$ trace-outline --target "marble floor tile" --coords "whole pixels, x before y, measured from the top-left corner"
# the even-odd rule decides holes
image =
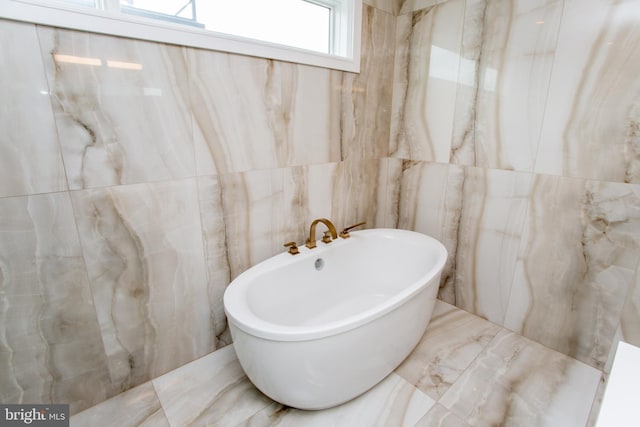
[[[435,400],[439,400],[455,382],[501,328],[497,325],[438,300],[435,307],[431,320],[423,337],[414,350],[395,371],[400,376]]]
[[[306,411],[284,407],[278,404],[271,405],[239,424],[238,427],[290,426],[321,427],[331,426],[336,427],[393,427],[398,426],[413,427],[436,402],[409,384],[396,374],[392,373],[380,383],[364,394],[348,402],[336,407],[318,411]]]
[[[472,426],[514,425],[538,427],[545,426],[581,427],[585,425],[599,384],[601,373],[595,369],[514,333],[504,330],[497,335],[451,388],[438,402]]]
[[[427,413],[427,414],[416,423],[415,427],[471,427],[459,417],[441,405],[436,403]]]
[[[273,403],[274,402],[257,390],[245,375],[238,361],[232,345],[230,345],[181,367],[152,381],[171,427],[198,426],[234,426]]]
[[[137,425],[183,427],[189,426],[256,427],[272,426],[311,427],[342,427],[401,426],[414,427],[529,426],[583,427],[587,421],[601,377],[600,372],[584,364],[443,302],[438,302],[430,328],[414,353],[397,370],[364,394],[340,406],[318,411],[305,411],[287,407],[271,400],[256,389],[243,372],[232,345],[216,351],[73,417],[71,426],[76,427],[100,425]],[[452,381],[442,387],[422,387],[427,381],[415,388],[413,381],[428,376]],[[597,399],[591,417],[593,421],[597,410]],[[425,362],[426,371],[421,371],[419,361]],[[119,414],[128,414],[127,418],[121,418]]]
[[[136,427],[140,426],[155,427],[170,427],[152,384],[148,382],[136,387],[75,415],[70,418],[70,427]]]

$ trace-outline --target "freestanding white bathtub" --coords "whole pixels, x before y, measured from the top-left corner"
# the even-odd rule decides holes
[[[266,395],[283,404],[302,409],[323,409],[343,403],[361,394],[382,380],[406,358],[421,338],[430,319],[437,294],[441,272],[448,254],[441,243],[431,237],[411,231],[392,229],[372,229],[352,232],[349,239],[338,239],[329,244],[318,241],[316,249],[301,247],[298,256],[285,253],[273,257],[245,271],[230,284],[224,295],[224,305],[238,358],[249,379]]]

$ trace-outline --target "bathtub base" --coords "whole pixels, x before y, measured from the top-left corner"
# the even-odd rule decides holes
[[[275,341],[251,335],[229,322],[236,352],[244,371],[255,386],[271,399],[291,407],[308,410],[324,409],[344,403],[369,390],[394,370],[413,350],[424,333],[432,314],[438,289],[440,273],[423,289],[402,305],[370,322],[339,334],[305,341]]]

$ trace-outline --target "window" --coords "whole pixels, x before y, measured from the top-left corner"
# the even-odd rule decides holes
[[[162,2],[151,0],[120,0],[120,9],[123,13],[181,23],[217,32],[223,33],[326,53],[332,53],[330,36],[334,11],[329,6],[302,0],[278,0],[274,1],[256,0],[217,1],[195,0],[166,0]]]
[[[0,17],[81,30],[257,56],[326,67],[355,72],[359,72],[360,37],[362,0],[0,0]]]

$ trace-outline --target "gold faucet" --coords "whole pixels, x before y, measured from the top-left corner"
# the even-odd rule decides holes
[[[319,222],[321,222],[327,226],[329,230],[324,233],[322,240],[325,243],[330,243],[333,239],[337,239],[337,231],[335,227],[331,222],[331,221],[325,218],[320,218],[313,221],[310,227],[310,233],[305,245],[307,248],[312,249],[316,247],[316,227]]]
[[[289,254],[294,255],[299,254],[299,250],[295,241],[290,241],[292,242],[285,243],[284,246],[289,248],[288,250]]]

